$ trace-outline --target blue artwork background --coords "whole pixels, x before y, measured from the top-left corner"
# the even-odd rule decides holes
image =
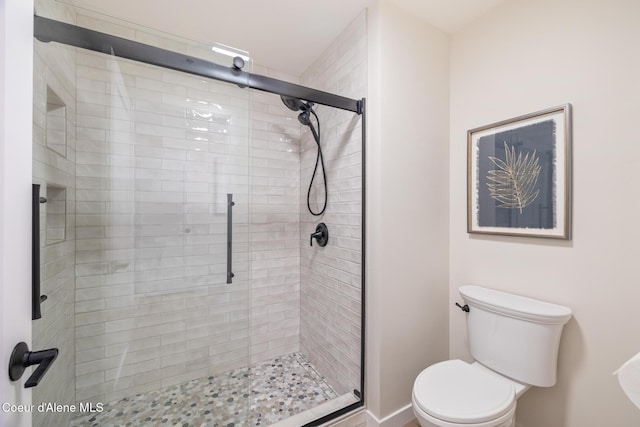
[[[477,141],[478,167],[477,175],[478,179],[478,225],[484,227],[554,229],[556,214],[554,173],[555,155],[554,149],[555,139],[555,123],[552,119],[542,122],[484,136]],[[536,187],[540,192],[535,200],[520,213],[520,209],[503,208],[497,206],[501,204],[491,197],[487,184],[491,181],[487,179],[488,172],[497,168],[488,157],[496,157],[504,161],[506,157],[504,142],[510,147],[515,147],[516,155],[531,156],[535,149],[541,168]]]

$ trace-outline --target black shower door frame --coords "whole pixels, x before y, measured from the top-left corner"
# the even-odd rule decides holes
[[[364,406],[365,392],[365,291],[366,205],[366,119],[365,98],[357,100],[269,77],[242,71],[243,61],[239,58],[234,58],[234,65],[228,67],[198,58],[66,23],[35,15],[34,20],[34,37],[42,42],[55,42],[90,50],[203,77],[238,85],[240,87],[254,89],[278,95],[291,97],[343,110],[350,111],[362,116],[362,160],[361,258],[361,305],[361,379],[359,401],[307,424],[301,427],[317,426]]]

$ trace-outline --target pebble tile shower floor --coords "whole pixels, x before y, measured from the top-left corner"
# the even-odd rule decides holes
[[[257,364],[250,368],[235,369],[222,374],[190,381],[186,383],[106,403],[103,412],[77,415],[72,421],[71,427],[145,427],[168,426],[195,427],[236,427],[267,426],[314,407],[338,396],[301,353],[294,353]]]

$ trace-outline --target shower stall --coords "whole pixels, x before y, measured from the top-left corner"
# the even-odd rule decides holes
[[[189,41],[57,2],[41,1],[37,6],[35,26],[33,149],[34,209],[40,250],[33,262],[41,296],[33,294],[42,316],[33,320],[33,349],[58,348],[58,357],[33,390],[33,403],[63,405],[64,411],[34,411],[33,426],[205,425],[210,426],[319,425],[363,405],[364,201],[364,16],[354,22],[307,74],[287,80],[268,77],[273,71],[253,64],[246,52]],[[354,98],[332,94],[338,88]]]

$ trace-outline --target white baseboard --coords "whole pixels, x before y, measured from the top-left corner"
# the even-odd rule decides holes
[[[385,417],[381,420],[376,417],[369,411],[366,412],[366,427],[402,427],[406,424],[415,419],[411,404],[404,407]]]

